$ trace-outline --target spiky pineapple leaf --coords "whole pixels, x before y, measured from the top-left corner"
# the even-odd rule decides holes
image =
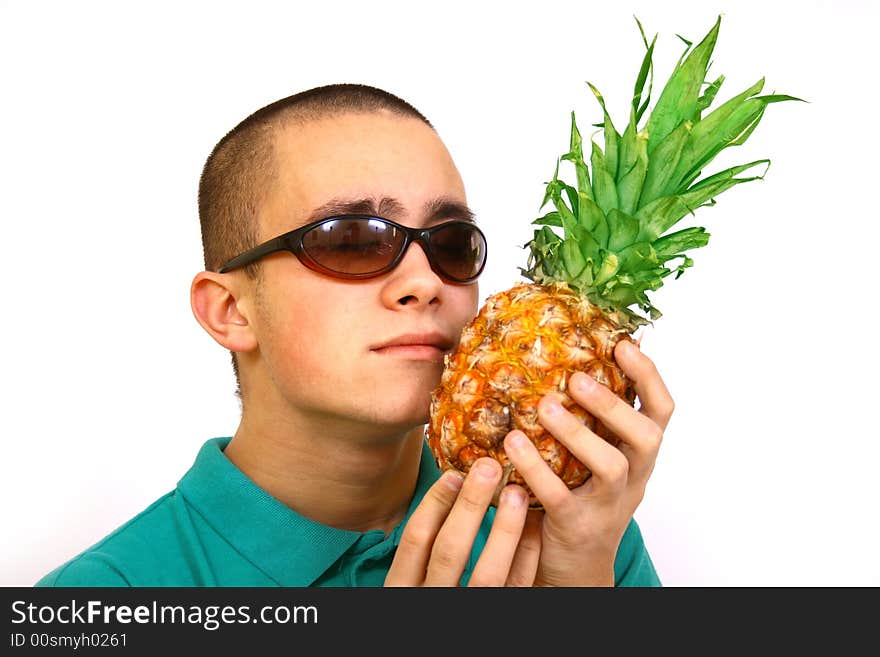
[[[606,215],[598,205],[591,199],[582,199],[579,206],[579,224],[585,228],[599,245],[607,246],[610,233],[608,221]]]
[[[634,160],[627,170],[621,173],[617,183],[618,207],[623,213],[633,213],[638,207],[641,194],[644,184],[648,163],[647,147],[648,139],[643,133],[636,134],[633,151]]]
[[[737,174],[760,164],[769,164],[769,160],[764,159],[727,169],[701,181],[682,194],[662,197],[640,209],[635,215],[640,221],[640,237],[655,240],[684,217],[710,201],[715,196],[738,184],[764,178],[763,175],[736,179]]]
[[[763,88],[764,81],[762,77],[755,85],[728,101],[701,120],[693,125],[678,162],[664,193],[674,193],[688,184],[688,180],[716,155],[738,137],[753,123],[760,118],[765,104],[753,96]]]
[[[591,199],[593,198],[592,186],[590,184],[589,171],[583,156],[582,143],[582,138],[576,124],[575,113],[571,112],[571,132],[569,152],[563,155],[561,159],[571,161],[575,166],[578,191],[579,196],[584,196]]]
[[[571,231],[577,222],[576,216],[578,205],[578,194],[577,190],[558,178],[558,163],[552,180],[546,186],[546,193],[541,207],[545,207],[546,203],[552,201],[555,207],[562,225],[567,231]],[[568,197],[570,205],[567,205],[562,197],[563,192]]]
[[[701,116],[703,111],[709,107],[713,101],[726,77],[722,75],[708,86],[705,92],[697,99],[697,117]]]
[[[723,74],[710,83],[706,78],[720,25],[720,17],[697,46],[679,36],[686,45],[643,128],[638,125],[649,104],[654,74],[652,59],[657,36],[649,44],[640,21],[636,20],[646,51],[634,84],[629,120],[622,134],[616,131],[600,91],[587,82],[602,110],[603,121],[594,125],[603,129],[604,151],[592,139],[589,163],[584,160],[582,140],[573,111],[569,152],[560,158],[573,163],[577,178],[577,189],[559,179],[559,159],[552,180],[547,183],[542,207],[551,200],[556,208],[533,222],[540,227],[529,244],[529,261],[523,275],[538,283],[566,282],[598,306],[621,313],[634,327],[649,321],[630,307],[634,306],[654,320],[662,315],[645,294],[660,288],[665,278],[674,273],[676,279],[695,263],[687,252],[708,245],[709,235],[701,226],[668,233],[677,222],[700,207],[715,205],[715,197],[736,185],[763,178],[764,174],[740,176],[761,164],[769,166],[768,158],[734,166],[701,179],[703,170],[723,149],[741,145],[752,135],[770,103],[800,99],[782,94],[757,95],[763,88],[763,79],[708,113],[725,80]],[[650,79],[648,94],[644,96],[645,83]],[[554,232],[553,228],[562,228],[562,236]]]
[[[716,43],[721,20],[720,15],[714,26],[704,38],[677,67],[662,91],[660,97],[650,115],[646,128],[649,138],[648,149],[649,153],[683,120],[693,120],[696,113],[699,95],[708,67],[708,63]]]
[[[561,249],[562,261],[567,273],[568,278],[572,279],[576,279],[580,276],[587,264],[576,239],[570,238],[563,241]]]
[[[690,135],[692,123],[688,121],[682,121],[668,136],[661,141],[650,156],[639,201],[640,206],[644,207],[664,194],[675,172],[684,147]]]
[[[634,88],[632,103],[631,122],[637,125],[649,104],[651,92],[653,84],[653,52],[657,37],[656,33],[649,46],[640,21],[636,17],[636,21],[646,50]],[[641,101],[645,83],[650,75],[650,80],[647,94],[644,101]]]
[[[563,225],[559,211],[554,210],[533,221],[532,224],[535,225],[562,227]]]
[[[579,246],[583,256],[586,260],[591,262],[598,259],[604,247],[595,238],[592,233],[582,226],[578,225],[571,234],[571,236]]]
[[[613,179],[617,176],[618,162],[618,152],[620,137],[613,125],[607,110],[603,96],[594,85],[589,82],[587,83],[597,100],[603,112],[604,117],[602,122],[605,152],[604,150],[604,162],[606,170]]]
[[[704,227],[689,227],[678,232],[668,234],[656,240],[652,246],[659,259],[666,259],[677,256],[688,250],[704,246],[708,243],[709,235]]]
[[[592,186],[596,203],[606,214],[612,209],[618,207],[618,200],[616,187],[614,179],[608,172],[604,154],[596,143],[592,141],[591,167],[592,169]]]
[[[638,136],[638,129],[632,116],[630,121],[625,129],[620,141],[619,168],[620,177],[616,180],[620,181],[623,175],[629,172],[635,164],[638,158],[638,148],[637,144]]]
[[[638,271],[656,268],[660,263],[658,256],[654,247],[650,242],[644,241],[632,243],[620,250],[619,255],[621,269],[625,271]]]
[[[601,260],[599,262],[598,268],[594,278],[593,285],[600,286],[613,278],[614,275],[618,272],[620,264],[620,260],[615,253],[602,249],[600,253]]]
[[[689,192],[698,192],[707,188],[713,188],[718,182],[731,181],[735,184],[763,179],[770,165],[770,159],[762,159],[748,163],[728,168],[701,180],[690,188]],[[745,178],[735,178],[735,176],[759,165],[766,165],[764,172],[760,175],[752,176]],[[720,193],[720,191],[714,191],[714,195]],[[729,187],[725,187],[721,191],[723,191]]]
[[[615,208],[608,213],[608,224],[610,228],[610,232],[607,247],[612,251],[617,252],[634,243],[639,233],[640,227],[638,220],[620,210]]]

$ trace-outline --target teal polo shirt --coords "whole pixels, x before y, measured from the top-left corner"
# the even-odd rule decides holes
[[[417,486],[405,518],[387,537],[382,530],[359,532],[328,527],[300,515],[265,492],[236,467],[222,452],[232,438],[213,438],[203,445],[194,463],[174,489],[94,545],[41,578],[35,586],[132,586],[339,587],[382,586],[407,520],[440,473],[426,444],[422,450]],[[631,521],[620,546],[615,564],[617,586],[657,586],[661,585],[635,522]],[[466,583],[488,536],[494,514],[494,508],[485,516],[461,582]]]

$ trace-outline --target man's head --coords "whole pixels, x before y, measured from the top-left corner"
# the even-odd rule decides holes
[[[217,271],[222,263],[256,244],[259,231],[258,219],[261,205],[270,189],[277,181],[279,163],[275,155],[275,135],[283,127],[349,112],[367,113],[382,110],[421,120],[430,127],[430,122],[416,109],[405,101],[383,90],[363,85],[349,84],[335,84],[311,89],[276,101],[254,112],[231,130],[218,142],[207,159],[199,181],[198,204],[205,268],[210,271]],[[259,262],[244,268],[245,274],[255,280],[259,277]],[[236,356],[232,353],[232,363],[240,396],[240,378]]]
[[[319,88],[279,101],[253,114],[221,140],[207,161],[200,185],[199,201],[206,269],[193,283],[193,309],[202,326],[219,342],[238,355],[238,370],[245,411],[251,398],[299,405],[302,412],[374,421],[413,422],[426,414],[427,393],[438,380],[443,361],[429,349],[380,348],[401,336],[434,334],[434,342],[455,341],[461,328],[476,310],[477,285],[452,284],[432,271],[421,244],[412,244],[395,270],[365,281],[342,281],[307,269],[290,252],[273,253],[252,265],[223,274],[216,273],[224,262],[255,245],[320,218],[349,213],[375,214],[410,227],[426,227],[453,219],[469,219],[463,183],[446,149],[428,121],[409,104],[381,90],[352,84]]]

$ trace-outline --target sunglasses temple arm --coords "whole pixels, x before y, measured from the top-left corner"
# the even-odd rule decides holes
[[[218,273],[224,273],[252,263],[269,254],[285,250],[289,250],[288,243],[286,236],[280,236],[251,249],[239,255],[225,263],[221,268]]]

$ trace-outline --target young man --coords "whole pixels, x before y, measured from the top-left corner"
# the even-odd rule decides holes
[[[547,396],[540,407],[541,423],[589,466],[594,475],[580,490],[568,491],[518,430],[504,440],[510,458],[546,509],[528,512],[524,489],[509,484],[493,509],[490,504],[502,473],[495,460],[481,459],[465,479],[451,472],[441,476],[423,438],[431,392],[440,379],[443,359],[478,308],[477,278],[484,264],[485,242],[468,208],[463,183],[448,151],[428,121],[410,105],[385,91],[358,85],[333,85],[304,92],[260,109],[225,136],[209,157],[200,180],[199,203],[206,267],[191,283],[193,315],[212,338],[231,352],[242,403],[242,420],[233,437],[209,440],[176,488],[100,542],[39,580],[38,586],[225,586],[654,585],[660,584],[632,516],[643,495],[673,403],[649,358],[622,342],[615,354],[623,370],[634,379],[642,407],[637,412],[583,375],[571,377],[570,394],[622,437],[621,449],[612,448]]]

